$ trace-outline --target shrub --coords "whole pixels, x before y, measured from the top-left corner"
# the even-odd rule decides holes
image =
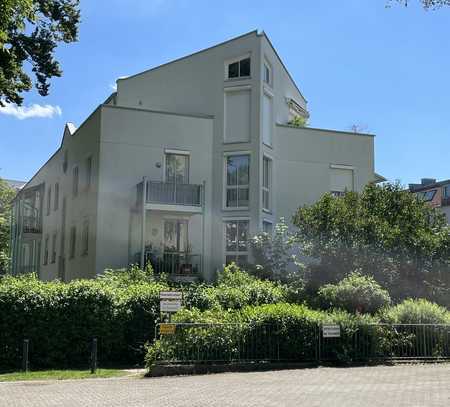
[[[408,299],[384,312],[383,319],[387,322],[402,324],[450,324],[450,312],[445,308],[424,299]]]
[[[374,313],[390,304],[391,300],[388,292],[381,287],[372,277],[367,276],[363,276],[357,273],[353,273],[336,284],[328,284],[320,288],[318,292],[318,297],[321,304],[324,308],[340,308],[352,313],[356,312],[363,313]]]

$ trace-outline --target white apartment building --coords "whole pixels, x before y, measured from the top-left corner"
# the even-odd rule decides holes
[[[268,231],[281,216],[289,220],[299,206],[315,202],[326,192],[340,193],[346,190],[360,191],[367,183],[378,181],[374,169],[374,135],[293,126],[289,124],[295,117],[309,117],[307,102],[265,34],[255,31],[157,67],[117,81],[117,90],[77,128],[69,122],[65,127],[60,147],[22,189],[15,200],[12,243],[12,274],[35,270],[43,280],[90,278],[108,268],[121,268],[133,263],[151,262],[155,269],[186,278],[199,275],[212,280],[217,269],[230,262],[246,263],[251,255],[247,240],[262,229]]]

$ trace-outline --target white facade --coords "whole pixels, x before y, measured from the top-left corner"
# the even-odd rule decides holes
[[[77,129],[68,126],[60,148],[29,182],[17,198],[13,246],[13,273],[35,269],[43,279],[92,277],[108,268],[124,267],[133,262],[151,261],[156,268],[182,275],[201,273],[207,279],[214,279],[215,271],[228,261],[246,262],[249,256],[247,239],[284,216],[288,221],[299,206],[312,203],[328,192],[340,193],[347,189],[358,190],[375,179],[374,169],[373,136],[308,128],[294,128],[287,123],[297,116],[308,117],[306,102],[264,33],[251,32],[240,37],[117,82],[117,91]],[[39,213],[36,229],[24,228],[24,216],[30,205]],[[48,190],[54,191],[57,182],[61,202],[47,214]],[[56,260],[44,262],[44,257],[55,252],[51,245],[56,232]],[[25,202],[26,196],[34,193],[33,187],[39,191],[37,200]],[[62,171],[66,153],[68,169]],[[62,211],[64,197],[66,202],[66,214]],[[78,176],[78,193],[73,193]]]

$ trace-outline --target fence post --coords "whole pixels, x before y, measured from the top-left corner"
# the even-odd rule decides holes
[[[95,338],[92,338],[91,347],[91,374],[95,374],[97,369],[97,338],[93,337]]]
[[[29,339],[24,339],[23,342],[23,348],[22,363],[22,367],[23,371],[27,373],[29,369]]]

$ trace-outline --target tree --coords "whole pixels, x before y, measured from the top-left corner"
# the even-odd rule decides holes
[[[436,9],[440,8],[444,6],[450,6],[450,0],[419,0],[423,7],[427,10],[432,9]],[[395,2],[400,3],[406,7],[409,5],[410,1],[408,0],[390,0],[388,4],[392,3],[392,1],[397,1]]]
[[[10,222],[11,206],[11,202],[16,193],[14,189],[9,186],[7,182],[0,178],[0,274],[4,274],[7,270],[9,262],[9,252],[10,230]]]
[[[0,5],[0,107],[6,102],[21,105],[24,100],[20,93],[32,90],[32,81],[24,66],[27,61],[36,78],[35,86],[41,96],[48,95],[51,77],[59,77],[62,73],[59,63],[54,58],[54,52],[58,42],[70,43],[76,41],[80,19],[79,0],[1,0]]]
[[[355,270],[372,277],[391,292],[394,298],[409,296],[429,296],[439,290],[449,290],[450,260],[450,228],[446,225],[445,216],[396,184],[387,184],[380,186],[370,185],[365,188],[362,193],[348,192],[341,197],[334,197],[330,194],[325,194],[315,205],[299,208],[293,219],[293,223],[298,227],[297,238],[305,254],[319,261],[309,266],[307,275],[312,287],[316,289],[322,284],[337,282]]]

